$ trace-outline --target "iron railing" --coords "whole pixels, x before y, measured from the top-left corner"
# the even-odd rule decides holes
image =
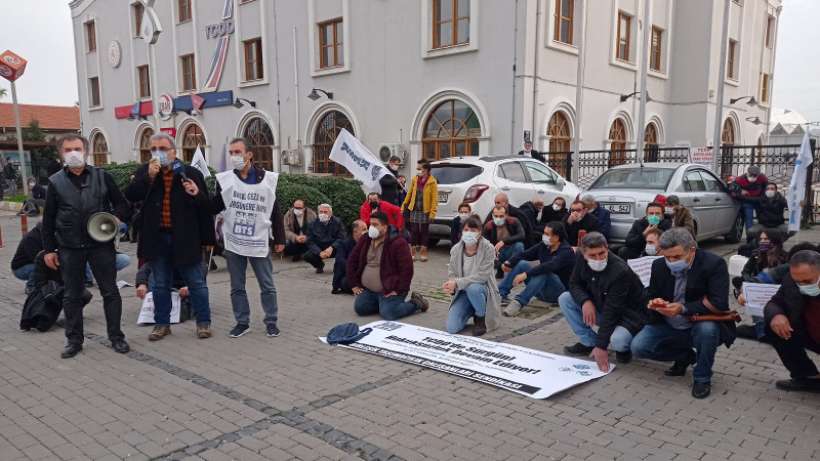
[[[573,152],[552,152],[547,154],[548,165],[564,177],[569,179],[581,188],[588,188],[596,178],[608,169],[618,165],[638,163],[636,149],[626,149],[624,150],[580,150],[576,168],[573,172]],[[689,149],[685,147],[657,147],[645,150],[644,155],[644,162],[685,163],[689,161]]]

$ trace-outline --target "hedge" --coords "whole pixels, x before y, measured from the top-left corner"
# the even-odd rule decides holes
[[[280,174],[277,189],[277,196],[283,213],[290,207],[295,199],[300,198],[306,200],[306,206],[315,210],[320,203],[330,203],[333,207],[334,215],[340,218],[344,224],[349,225],[353,220],[358,219],[359,208],[365,197],[359,182],[346,178],[330,176],[316,176],[301,174]],[[115,182],[120,189],[125,189],[129,183],[132,175],[142,164],[134,162],[106,165],[102,167],[111,174]],[[209,191],[213,194],[215,190],[215,171],[211,169],[212,176],[206,180]]]

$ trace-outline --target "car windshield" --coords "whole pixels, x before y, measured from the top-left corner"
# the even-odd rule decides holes
[[[612,169],[606,172],[597,179],[589,189],[636,189],[659,190],[665,190],[676,169],[668,168],[626,168],[624,169]]]
[[[466,182],[482,173],[483,168],[479,166],[467,164],[432,164],[431,174],[436,178],[437,183],[442,185],[447,184],[456,184]]]

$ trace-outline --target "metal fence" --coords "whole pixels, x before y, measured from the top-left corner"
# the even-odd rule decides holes
[[[569,178],[577,185],[582,188],[588,188],[596,178],[610,168],[618,165],[638,163],[637,152],[634,148],[623,150],[580,150],[577,165],[577,170],[573,172],[573,152],[552,152],[547,154],[549,166],[564,177]],[[689,161],[689,149],[685,147],[657,147],[645,150],[644,155],[644,162],[684,163]]]

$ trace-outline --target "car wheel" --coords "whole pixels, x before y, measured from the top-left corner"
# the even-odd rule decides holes
[[[744,227],[744,223],[743,216],[739,213],[731,230],[731,231],[724,236],[726,242],[731,243],[737,243],[741,241],[743,233]]]

